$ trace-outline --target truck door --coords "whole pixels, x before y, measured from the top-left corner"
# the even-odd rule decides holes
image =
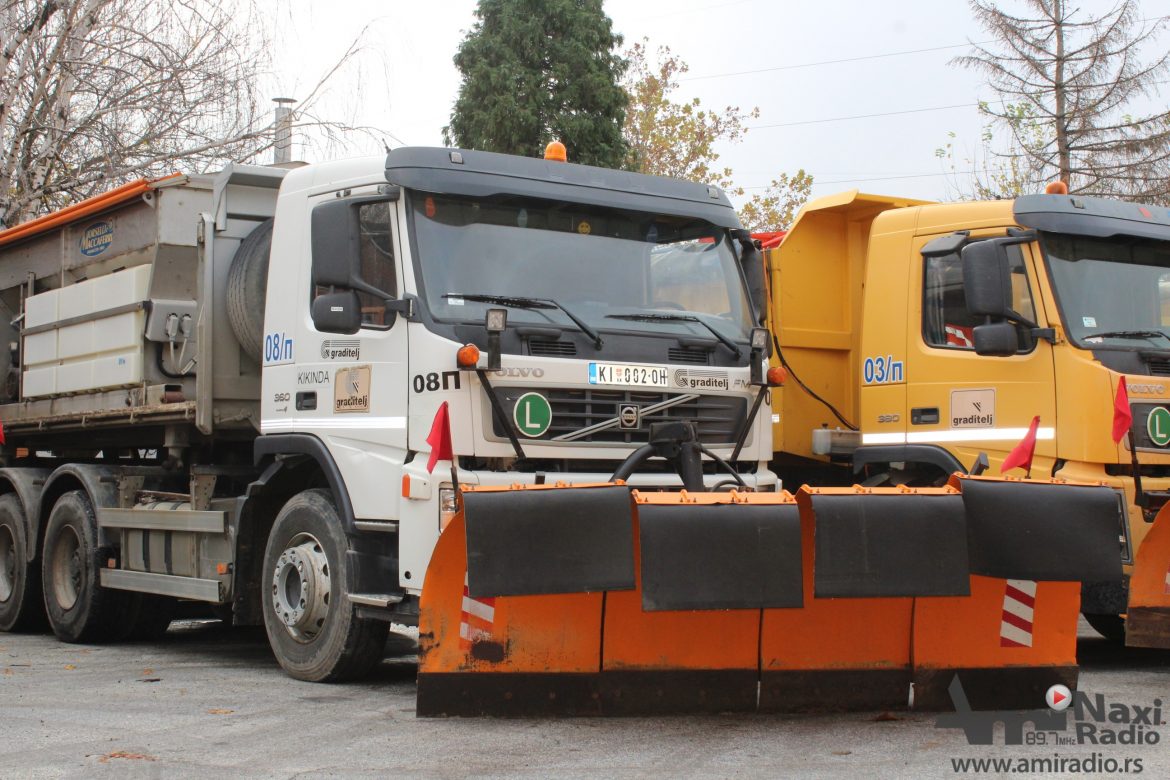
[[[1020,349],[1009,357],[983,356],[974,353],[973,328],[984,321],[968,312],[963,286],[963,267],[958,250],[945,254],[923,253],[918,253],[917,295],[912,293],[908,342],[906,437],[908,444],[930,444],[945,448],[969,469],[980,452],[986,452],[992,463],[991,473],[998,473],[1001,461],[1025,435],[1034,416],[1040,417],[1036,455],[1037,468],[1043,459],[1055,457],[1055,411],[1054,368],[1050,342],[1033,338],[1030,326],[1017,326]],[[1036,304],[1038,262],[1031,244],[1007,245],[1011,274],[1012,310],[1044,327],[1042,307]],[[922,238],[925,247],[930,237]]]
[[[344,199],[332,192],[307,199],[307,232],[301,245],[313,248],[300,266],[296,287],[270,275],[267,326],[266,339],[289,339],[287,348],[266,344],[264,433],[293,432],[311,434],[324,443],[341,473],[357,519],[396,519],[402,463],[406,452],[407,416],[407,323],[405,317],[387,306],[387,301],[398,298],[402,289],[400,232],[398,228],[398,203],[373,187],[348,190]],[[313,302],[322,295],[350,292],[344,286],[319,284],[314,261],[322,255],[352,263],[363,286],[384,294],[359,289],[360,326],[356,333],[335,332],[313,320]],[[273,253],[299,250],[274,243]],[[331,219],[320,219],[322,206],[330,210]],[[281,360],[270,360],[269,351]]]

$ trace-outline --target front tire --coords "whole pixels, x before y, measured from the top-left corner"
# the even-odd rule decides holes
[[[99,546],[96,518],[91,502],[83,491],[70,491],[61,496],[52,509],[45,532],[42,559],[42,582],[45,608],[51,628],[60,640],[71,643],[102,641],[120,638],[128,632],[132,609],[131,598],[133,594],[101,587],[99,574],[111,552]]]
[[[40,570],[36,561],[30,562],[28,558],[28,544],[24,511],[16,495],[10,493],[0,496],[0,631],[27,630],[44,624],[44,611],[41,599]]]
[[[293,496],[280,511],[270,532],[264,556],[262,597],[264,622],[269,641],[278,662],[294,678],[315,682],[336,682],[364,676],[381,661],[389,627],[387,622],[359,618],[347,596],[347,540],[330,493],[326,490],[312,488]]]
[[[1125,620],[1123,616],[1110,614],[1083,614],[1086,620],[1094,630],[1104,638],[1114,643],[1121,645],[1125,645]]]

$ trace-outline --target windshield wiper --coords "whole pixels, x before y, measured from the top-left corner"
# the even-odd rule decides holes
[[[447,299],[460,299],[477,303],[484,303],[515,308],[532,309],[557,309],[563,312],[579,329],[583,333],[593,340],[595,349],[600,350],[604,344],[600,334],[558,302],[552,299],[543,299],[515,296],[484,294],[469,294],[453,293],[442,295]]]
[[[1126,338],[1138,338],[1147,339],[1162,338],[1170,341],[1170,336],[1160,331],[1152,330],[1121,330],[1117,331],[1106,331],[1089,334],[1083,337],[1086,340],[1094,338],[1109,338],[1113,337]]]
[[[742,351],[738,345],[724,334],[699,317],[693,315],[673,314],[639,313],[637,314],[611,314],[606,316],[610,318],[635,321],[654,322],[694,322],[703,326],[715,336],[718,341],[729,349],[737,359],[741,357]]]

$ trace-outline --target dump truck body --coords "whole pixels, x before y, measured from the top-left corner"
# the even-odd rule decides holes
[[[966,471],[985,452],[994,471],[1027,433],[1034,417],[1038,417],[1032,475],[1105,483],[1127,494],[1129,520],[1118,529],[1117,548],[1127,575],[1165,497],[1170,459],[1160,425],[1168,394],[1160,376],[1170,345],[1165,333],[1166,287],[1161,280],[1170,226],[1163,209],[1096,199],[1047,194],[983,203],[928,204],[852,192],[810,202],[779,249],[770,250],[773,328],[790,369],[827,403],[820,402],[792,381],[773,395],[777,465],[796,461],[811,480],[935,484],[954,471]],[[992,264],[965,249],[999,242],[1004,256],[1003,296],[1015,329],[1007,354],[976,350],[976,328],[1006,320],[968,310],[964,274]],[[1128,439],[1115,444],[1111,436],[1118,381],[1126,378],[1144,499],[1137,501]],[[1128,613],[1127,580],[1085,584],[1083,610],[1092,616]],[[1170,550],[1149,559],[1163,590],[1143,603],[1169,608],[1165,586]],[[1139,629],[1130,642],[1168,646],[1169,626]]]

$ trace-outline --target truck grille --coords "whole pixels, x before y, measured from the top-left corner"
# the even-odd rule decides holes
[[[1170,360],[1164,359],[1152,359],[1147,360],[1148,373],[1153,376],[1170,376]]]
[[[576,347],[573,342],[561,340],[543,339],[534,339],[528,339],[529,354],[534,356],[551,357],[570,357],[576,355]]]
[[[642,409],[680,398],[682,394],[665,392],[641,391],[529,388],[495,388],[506,414],[511,419],[516,401],[527,392],[538,392],[549,401],[552,411],[552,419],[549,430],[534,440],[549,441],[616,418],[622,405],[634,404]],[[696,395],[659,411],[643,415],[638,428],[622,429],[616,425],[573,438],[570,443],[642,444],[647,442],[650,423],[688,421],[694,425],[700,442],[707,445],[732,444],[746,409],[746,399],[706,395]],[[493,418],[493,433],[501,438],[507,435],[499,422]],[[521,442],[532,439],[520,436]]]
[[[699,349],[680,347],[673,347],[668,350],[668,361],[674,363],[682,363],[706,365],[710,364],[710,351]]]

